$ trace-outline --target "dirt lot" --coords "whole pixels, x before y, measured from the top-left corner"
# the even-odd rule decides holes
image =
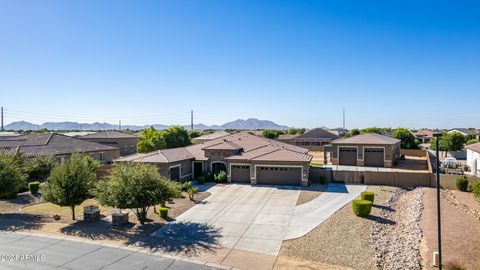
[[[442,248],[444,262],[453,260],[461,263],[468,269],[480,269],[480,221],[464,210],[455,206],[442,197],[441,202],[442,232]],[[436,190],[431,188],[426,188],[424,195],[424,210],[421,221],[423,236],[422,242],[424,246],[422,256],[424,263],[424,269],[436,269],[431,266],[432,253],[437,250],[437,225],[436,202]],[[477,209],[480,208],[479,204],[473,197],[472,193],[465,193],[454,191],[455,197],[462,203],[466,205],[471,205]]]
[[[387,200],[394,188],[390,187],[369,186],[367,190],[375,192],[376,195],[374,208],[372,210],[370,218],[360,218],[353,215],[351,202],[346,205],[323,223],[303,237],[294,240],[284,241],[280,253],[281,258],[289,259],[290,258],[312,261],[318,263],[328,265],[335,265],[363,270],[376,269],[374,261],[375,257],[369,242],[370,240],[372,224],[382,209],[380,203]]]

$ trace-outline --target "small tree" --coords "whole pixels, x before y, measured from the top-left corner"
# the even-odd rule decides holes
[[[26,169],[28,173],[29,178],[32,179],[40,179],[45,180],[49,176],[51,171],[55,165],[55,159],[53,156],[45,155],[41,155],[43,156],[38,156],[30,159],[25,163],[27,163],[27,167]]]
[[[160,203],[171,199],[180,195],[179,187],[160,175],[157,168],[153,165],[137,163],[126,163],[124,164],[118,164],[114,166],[109,176],[103,181],[99,182],[96,189],[96,195],[100,204],[113,207],[120,209],[132,209],[137,217],[141,224],[145,223],[148,211],[150,207]]]
[[[404,128],[397,128],[393,133],[393,137],[397,139],[401,140],[401,148],[404,149],[419,149],[418,145],[419,143],[414,136],[408,129]]]
[[[47,201],[62,206],[67,206],[71,208],[72,212],[72,219],[75,220],[75,207],[79,205],[89,197],[90,191],[93,187],[96,176],[95,172],[96,168],[95,163],[91,157],[83,155],[79,153],[74,153],[66,162],[59,166],[54,167],[49,177],[48,177],[46,186],[42,188],[42,197]]]
[[[262,131],[262,136],[269,139],[277,139],[279,136],[280,135],[284,134],[284,132],[280,130],[275,130],[267,129]]]
[[[11,197],[15,196],[18,191],[20,186],[25,182],[26,176],[21,168],[15,160],[14,156],[2,154],[0,157],[0,198],[7,197]]]
[[[179,126],[175,126],[166,129],[162,131],[163,133],[163,137],[165,138],[166,148],[173,148],[186,146],[191,144],[190,137],[188,131],[183,127]]]
[[[137,152],[141,153],[145,153],[149,152],[166,148],[166,144],[165,139],[162,132],[155,129],[155,128],[151,127],[150,128],[143,130],[141,135],[138,140],[137,148]]]

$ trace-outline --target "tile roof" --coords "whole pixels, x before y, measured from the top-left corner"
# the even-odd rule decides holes
[[[313,158],[308,153],[308,149],[253,135],[246,133],[239,132],[209,141],[184,147],[170,149],[160,150],[145,154],[136,154],[117,159],[116,161],[146,162],[159,163],[169,163],[177,161],[189,159],[204,160],[209,160],[205,155],[205,149],[226,150],[239,150],[238,154],[226,157],[226,160],[244,160],[281,161],[308,162]]]
[[[411,133],[416,137],[428,137],[432,138],[434,133],[432,130],[426,129],[421,129],[416,132]]]
[[[469,135],[476,135],[477,133],[477,131],[473,129],[463,128],[453,128],[455,129],[450,129],[449,132],[455,132],[455,131]]]
[[[333,141],[332,144],[386,144],[395,144],[399,142],[400,142],[400,140],[383,135],[375,133],[365,133],[367,134],[363,134],[354,136],[348,138],[344,138]]]
[[[295,137],[298,139],[298,138],[307,139],[314,139],[318,138],[323,139],[337,139],[341,137],[329,131],[321,128],[316,128],[308,131]]]
[[[200,136],[192,139],[193,140],[211,140],[215,139],[229,135],[231,134],[225,131],[218,131],[213,133]]]
[[[113,130],[106,130],[108,131],[97,132],[92,134],[88,134],[80,137],[81,139],[86,138],[84,139],[93,138],[103,139],[108,138],[137,138],[138,136],[133,134],[125,133]]]
[[[466,148],[476,152],[480,153],[480,142],[478,143],[471,144],[466,146]]]
[[[184,160],[192,159],[195,157],[191,153],[187,151],[185,147],[177,148],[159,150],[148,153],[139,153],[124,157],[119,158],[114,161],[122,162],[135,162],[158,163],[169,163]]]
[[[119,148],[103,145],[98,143],[90,142],[70,137],[56,133],[48,132],[46,133],[37,133],[27,134],[8,139],[0,140],[0,151],[5,152],[19,151],[28,156],[47,155],[57,155],[70,154],[76,151],[85,152],[90,152],[114,150]]]

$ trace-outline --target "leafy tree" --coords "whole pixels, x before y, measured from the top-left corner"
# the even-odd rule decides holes
[[[125,164],[116,164],[113,168],[110,174],[105,180],[98,183],[95,193],[100,204],[113,207],[120,209],[132,209],[136,215],[141,224],[145,223],[148,211],[150,207],[180,195],[178,185],[168,180],[160,175],[157,168],[153,165],[137,163],[127,163]]]
[[[75,206],[79,205],[88,198],[96,177],[95,170],[91,170],[96,166],[92,166],[93,162],[91,157],[83,155],[79,153],[73,153],[69,160],[62,164],[53,168],[50,175],[47,180],[47,184],[43,189],[42,197],[47,201],[62,206],[67,206],[71,208],[72,212],[72,219],[75,220]]]
[[[350,136],[355,136],[360,134],[360,130],[358,129],[353,129],[349,132],[350,134]]]
[[[303,134],[305,132],[305,128],[289,128],[286,132],[286,134],[292,135]]]
[[[137,147],[137,152],[141,153],[145,153],[149,152],[166,148],[166,144],[165,139],[162,132],[157,130],[152,126],[152,127],[143,130],[141,135],[138,140]]]
[[[467,145],[478,143],[480,141],[477,139],[471,139],[467,141],[466,144]]]
[[[360,134],[371,133],[385,134],[387,130],[388,129],[375,127],[369,127],[371,128],[366,128],[361,130],[360,133]]]
[[[419,149],[418,145],[419,143],[413,135],[408,129],[404,128],[397,128],[393,133],[393,137],[397,139],[401,140],[401,148],[406,149]]]
[[[273,139],[277,139],[279,136],[280,135],[284,134],[284,132],[280,130],[275,130],[267,129],[262,131],[262,136],[266,138]]]
[[[457,151],[462,150],[466,141],[466,138],[461,133],[455,132],[450,133],[446,132],[445,131],[439,139],[439,151]],[[433,138],[431,142],[430,147],[432,150],[436,150],[436,138]]]
[[[191,139],[201,136],[201,132],[197,130],[192,130],[188,132],[190,139]]]
[[[161,132],[163,132],[163,136],[165,139],[166,144],[166,148],[173,148],[186,146],[191,144],[190,138],[188,132],[184,127],[179,126],[175,126],[166,129]]]
[[[10,155],[2,154],[0,156],[0,198],[7,197],[14,197],[17,193],[20,186],[25,182],[26,176],[21,168],[16,161],[14,156]]]
[[[30,159],[25,163],[27,163],[27,167],[26,169],[28,173],[29,178],[32,179],[40,179],[44,180],[45,179],[49,176],[51,171],[55,165],[55,159],[53,156],[47,155],[41,155],[43,156],[38,156]]]

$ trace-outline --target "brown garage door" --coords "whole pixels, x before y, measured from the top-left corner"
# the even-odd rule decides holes
[[[302,168],[280,167],[257,167],[256,170],[257,184],[279,185],[301,185],[302,172]]]
[[[339,148],[339,165],[347,165],[356,166],[357,164],[357,149],[355,148]]]
[[[365,166],[376,167],[384,167],[384,149],[376,148],[365,148],[365,153],[364,162]]]
[[[248,165],[232,165],[231,168],[231,180],[232,182],[243,183],[250,183],[250,166]]]

